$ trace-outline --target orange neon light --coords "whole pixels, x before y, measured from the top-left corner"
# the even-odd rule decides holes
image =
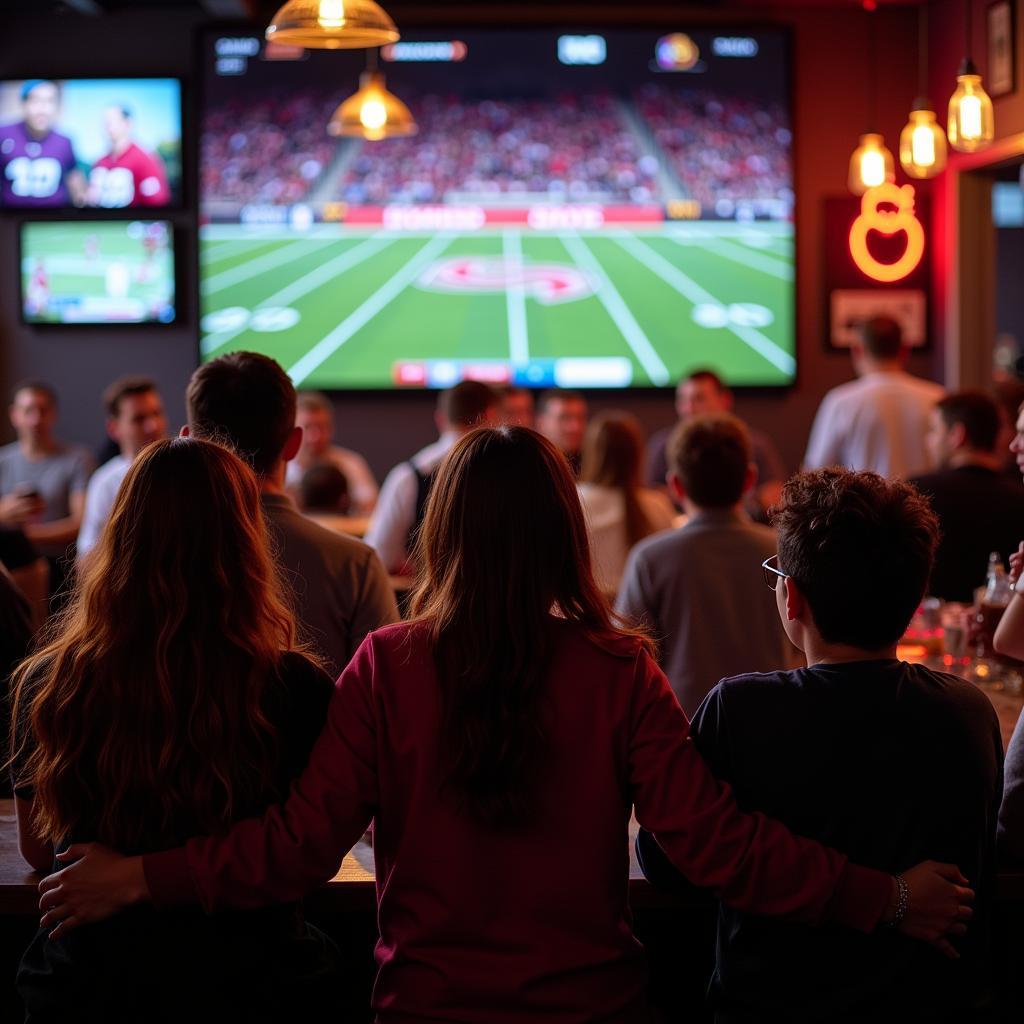
[[[877,281],[886,283],[898,281],[909,275],[919,264],[923,256],[925,245],[924,229],[914,212],[914,189],[910,184],[899,187],[891,183],[884,183],[866,191],[862,197],[860,214],[854,221],[849,234],[849,249],[853,261],[865,275]],[[868,248],[868,236],[871,230],[889,238],[902,231],[906,233],[907,243],[903,255],[893,263],[880,262]],[[883,205],[896,208],[882,210]]]

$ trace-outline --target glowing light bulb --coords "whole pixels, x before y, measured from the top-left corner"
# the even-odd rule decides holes
[[[359,120],[368,131],[379,131],[387,122],[387,111],[385,105],[379,100],[368,100],[360,107]]]
[[[884,158],[880,152],[873,150],[868,150],[861,155],[861,168],[860,173],[863,184],[868,188],[877,186],[883,183],[885,179],[885,169]]]
[[[851,157],[848,183],[850,190],[856,195],[862,195],[866,190],[894,180],[894,162],[892,154],[885,146],[883,137],[876,133],[868,133],[861,136],[857,147]]]
[[[911,150],[913,162],[920,167],[931,167],[935,162],[936,157],[934,136],[929,126],[925,125],[916,125],[912,131]]]
[[[992,101],[982,86],[981,78],[970,63],[966,60],[957,79],[957,87],[949,101],[947,130],[951,146],[965,152],[972,152],[987,147],[994,139],[994,123]]]
[[[317,21],[322,28],[329,29],[337,29],[342,27],[345,21],[344,0],[320,0]]]
[[[935,115],[926,99],[918,99],[900,136],[899,153],[900,163],[908,176],[920,179],[934,177],[944,169],[947,157],[946,137],[936,121]]]
[[[960,136],[965,141],[976,141],[982,135],[982,120],[981,101],[977,96],[969,95],[963,98],[960,105]]]

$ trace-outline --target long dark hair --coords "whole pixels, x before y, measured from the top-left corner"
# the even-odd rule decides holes
[[[564,456],[540,434],[521,426],[474,430],[458,442],[438,470],[417,544],[418,580],[410,603],[413,616],[429,625],[441,689],[441,771],[445,786],[472,819],[490,826],[514,826],[529,819],[547,744],[541,713],[543,684],[553,642],[553,615],[580,625],[594,641],[605,646],[631,637],[636,647],[650,644],[643,633],[618,626],[592,575],[586,527],[576,488]]]
[[[256,478],[242,460],[221,445],[189,437],[152,443],[135,459],[120,489],[100,544],[87,561],[71,604],[54,625],[40,651],[19,668],[12,716],[35,738],[21,781],[34,787],[35,821],[39,835],[58,843],[84,821],[97,823],[97,840],[128,849],[181,838],[179,829],[217,831],[269,791],[275,771],[278,738],[264,711],[264,697],[277,672],[283,652],[295,647],[295,622],[282,595],[268,550]]]
[[[625,510],[624,525],[627,545],[631,547],[655,531],[639,500],[638,493],[641,488],[641,466],[643,455],[643,436],[639,423],[627,413],[609,412],[594,417],[589,424],[583,440],[580,482],[617,489],[622,493]]]

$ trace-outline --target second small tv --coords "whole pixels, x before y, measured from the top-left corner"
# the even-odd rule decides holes
[[[24,223],[21,240],[21,297],[24,322],[35,324],[121,324],[170,323],[176,319],[175,268],[172,227],[166,220],[51,222]]]
[[[81,79],[59,80],[41,78],[0,82],[0,207],[23,209],[63,209],[79,207],[102,209],[144,208],[161,209],[181,204],[182,160],[181,88],[178,79]]]

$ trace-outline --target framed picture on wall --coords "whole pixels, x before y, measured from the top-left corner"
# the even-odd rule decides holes
[[[987,84],[990,95],[996,97],[1012,92],[1015,84],[1013,17],[1013,4],[1008,0],[998,0],[998,2],[990,4],[987,10]]]

